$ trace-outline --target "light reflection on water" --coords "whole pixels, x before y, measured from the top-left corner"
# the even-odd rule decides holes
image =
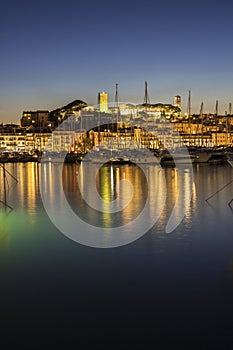
[[[175,168],[168,168],[162,169],[157,166],[148,166],[146,177],[140,167],[131,165],[111,166],[102,166],[95,179],[97,189],[100,195],[104,200],[103,205],[107,206],[109,202],[117,198],[116,184],[122,179],[128,180],[133,186],[134,191],[132,200],[123,210],[115,214],[95,210],[86,204],[81,195],[77,179],[77,173],[80,172],[80,184],[91,200],[92,193],[88,189],[88,183],[84,180],[86,175],[81,165],[66,165],[63,169],[63,184],[55,189],[53,180],[57,175],[57,165],[29,163],[26,164],[6,164],[7,169],[18,179],[18,185],[8,176],[7,181],[7,201],[14,209],[14,213],[22,213],[25,217],[25,222],[29,221],[38,223],[41,214],[45,215],[40,197],[39,186],[39,167],[43,166],[43,171],[46,175],[46,190],[52,197],[55,190],[61,193],[64,191],[73,210],[83,219],[96,225],[106,227],[123,225],[135,218],[144,207],[148,193],[147,179],[155,187],[156,199],[151,199],[150,211],[166,196],[167,200],[162,213],[152,232],[162,234],[164,233],[164,227],[180,194],[181,198],[176,210],[178,216],[184,205],[188,207],[182,226],[178,231],[185,227],[186,231],[191,231],[194,219],[200,215],[211,223],[214,219],[217,219],[216,215],[227,216],[227,222],[232,220],[230,209],[226,204],[232,199],[232,185],[214,197],[209,203],[204,202],[206,198],[230,180],[232,175],[232,170],[229,166],[219,167],[213,167],[206,165],[197,165],[194,169],[195,184],[191,185],[189,170],[179,171]],[[89,166],[85,171],[95,174],[95,166]],[[188,206],[188,199],[192,192],[192,203]],[[0,195],[3,200],[3,186],[1,186]],[[59,210],[59,203],[54,203],[54,207]],[[203,224],[201,217],[198,224]],[[164,175],[166,180],[164,184]]]
[[[178,240],[180,247],[192,244],[201,244],[208,251],[207,241],[211,245],[221,243],[221,247],[228,243],[221,240],[220,230],[226,233],[231,245],[231,236],[233,216],[231,211],[227,204],[233,196],[232,185],[214,197],[207,204],[205,199],[232,179],[232,169],[228,166],[213,167],[208,165],[199,165],[194,168],[194,183],[191,189],[190,180],[190,173],[185,170],[181,175],[176,168],[168,168],[162,169],[157,166],[148,166],[146,175],[149,181],[153,183],[155,188],[156,198],[152,199],[150,204],[151,216],[157,203],[166,196],[166,202],[158,221],[146,236],[154,250],[152,254],[156,254],[157,249],[166,249],[174,243],[174,238]],[[127,205],[125,209],[114,214],[97,211],[87,205],[80,193],[77,178],[78,171],[80,171],[81,186],[85,186],[88,194],[88,185],[84,180],[85,175],[82,170],[82,165],[65,165],[63,169],[63,184],[58,188],[54,188],[53,180],[57,173],[57,165],[43,164],[43,171],[46,176],[47,192],[51,195],[64,191],[72,209],[85,221],[91,224],[102,227],[108,227],[124,225],[138,216],[145,204],[148,188],[145,176],[138,166],[127,165],[115,166],[103,166],[96,178],[96,186],[99,193],[106,201],[104,205],[117,197],[116,186],[120,179],[127,179],[132,183],[134,190],[132,201]],[[7,216],[1,226],[1,235],[4,241],[17,249],[17,245],[23,246],[22,242],[32,245],[32,250],[36,248],[35,242],[40,241],[42,245],[51,240],[56,245],[58,237],[62,237],[50,221],[43,208],[39,188],[39,178],[40,164],[30,163],[26,164],[6,164],[7,169],[18,179],[18,185],[8,176],[7,183],[7,198],[9,205],[15,209]],[[165,228],[180,192],[181,198],[176,209],[177,216],[189,197],[190,191],[192,191],[192,199],[182,222],[172,234],[172,240],[165,233]],[[62,207],[60,203],[54,203],[54,208],[62,213]],[[90,166],[87,171],[95,173],[95,169]],[[1,199],[3,194],[3,188],[1,187]],[[165,176],[166,186],[163,181]],[[30,241],[33,236],[34,242]],[[207,240],[211,237],[211,241]]]
[[[213,166],[202,164],[194,167],[194,186],[190,187],[190,173],[186,170],[180,177],[176,168],[147,167],[147,178],[155,184],[156,199],[151,198],[151,212],[164,195],[164,175],[166,180],[166,203],[158,221],[148,233],[137,241],[125,247],[104,250],[85,247],[71,241],[58,232],[47,216],[43,208],[39,190],[39,172],[41,165],[30,163],[26,164],[6,164],[7,169],[18,178],[18,184],[8,177],[7,194],[8,203],[15,209],[7,216],[2,211],[0,218],[0,261],[1,293],[4,306],[1,310],[2,316],[6,321],[8,313],[16,318],[22,313],[21,304],[26,306],[32,295],[36,295],[33,315],[41,311],[53,321],[65,319],[67,323],[72,311],[75,315],[75,321],[80,318],[79,328],[84,332],[81,324],[85,321],[87,325],[94,308],[101,317],[101,325],[98,329],[98,316],[94,327],[101,333],[102,327],[110,332],[116,329],[119,335],[120,324],[125,330],[131,323],[134,335],[143,331],[154,336],[155,329],[164,329],[164,334],[181,334],[182,340],[185,334],[191,334],[194,340],[201,332],[211,344],[214,334],[219,333],[223,340],[232,339],[233,311],[232,299],[233,287],[232,279],[233,241],[232,227],[233,221],[233,213],[227,204],[233,197],[232,184],[206,203],[205,199],[233,178],[233,170],[228,166]],[[125,223],[136,217],[145,204],[148,185],[139,167],[126,165],[117,167],[103,166],[96,179],[97,188],[101,196],[108,201],[116,198],[116,183],[123,178],[130,180],[135,188],[132,202],[123,211],[114,215],[97,212],[87,206],[80,195],[77,180],[78,165],[65,165],[63,171],[63,187],[54,188],[53,179],[57,174],[57,165],[45,164],[43,170],[47,177],[46,189],[52,196],[55,191],[64,191],[73,210],[86,220],[104,227]],[[165,234],[165,227],[178,196],[181,192],[182,200],[176,210],[178,216],[182,203],[186,202],[192,190],[192,199],[182,223],[169,235]],[[55,311],[61,309],[60,299],[64,304],[63,315],[59,317]],[[81,186],[88,186],[81,173]],[[30,322],[34,319],[24,306],[23,313],[29,313]],[[53,312],[49,313],[49,305],[54,305]],[[116,322],[112,329],[108,324]],[[1,199],[3,194],[3,186],[0,190]],[[60,203],[54,203],[55,208],[59,207]],[[29,324],[24,324],[24,329],[28,329]],[[16,297],[20,291],[20,301]]]

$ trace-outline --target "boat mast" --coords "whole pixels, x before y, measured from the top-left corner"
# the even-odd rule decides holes
[[[79,113],[80,117],[80,123],[81,133],[83,129],[83,123],[82,116],[82,112],[80,109]]]
[[[145,83],[145,89],[144,102],[146,105],[146,107],[148,103],[150,103],[149,99],[148,88],[148,84],[146,80]]]
[[[230,147],[231,145],[231,134],[232,136],[231,132],[231,128],[232,130],[231,125],[231,119],[232,109],[232,105],[233,104],[229,103],[229,116],[227,126],[228,124],[228,135],[227,140]]]
[[[191,139],[191,92],[189,89],[188,100],[188,120],[189,136],[189,145],[190,147]]]
[[[149,103],[150,103],[148,91],[148,84],[146,80],[145,82],[145,91],[144,100],[145,108],[146,120],[147,132],[148,130],[148,119],[147,108]]]
[[[4,202],[3,202],[6,210],[7,207],[7,203],[6,188],[6,173],[5,164],[3,164],[3,176],[4,192]]]
[[[203,102],[201,102],[200,112],[201,124],[201,147],[203,147]]]
[[[216,130],[216,134],[215,141],[217,145],[217,139],[218,125],[218,100],[216,100],[215,113],[215,120]]]
[[[117,133],[118,135],[118,130],[119,114],[119,98],[118,87],[118,83],[116,83],[115,88],[115,107],[117,111]]]

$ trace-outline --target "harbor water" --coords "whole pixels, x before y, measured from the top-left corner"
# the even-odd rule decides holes
[[[2,341],[22,343],[34,349],[52,346],[57,342],[67,347],[75,341],[78,348],[93,343],[100,345],[107,342],[110,350],[114,344],[145,345],[151,344],[160,349],[168,348],[233,349],[233,211],[228,204],[233,199],[233,169],[228,165],[194,164],[193,169],[193,185],[186,181],[190,175],[187,171],[183,181],[179,181],[178,169],[174,167],[161,168],[155,165],[147,165],[147,178],[137,165],[106,165],[101,168],[95,180],[97,189],[101,197],[110,201],[116,198],[116,181],[123,179],[130,181],[134,189],[133,198],[124,210],[113,214],[94,210],[83,200],[76,176],[83,171],[82,165],[64,164],[61,188],[74,212],[91,225],[105,228],[122,226],[135,219],[144,207],[148,194],[148,178],[152,183],[156,177],[157,195],[156,204],[150,204],[151,213],[163,202],[160,216],[149,231],[130,244],[108,249],[90,247],[71,240],[55,226],[44,208],[40,191],[40,172],[48,173],[48,189],[52,196],[56,190],[53,180],[57,173],[56,164],[20,163],[9,163],[4,166],[19,182],[6,173],[6,202],[13,210],[5,210],[1,204],[0,251],[1,321]],[[184,218],[172,232],[166,234],[166,226],[177,199],[178,192],[183,194],[181,205],[176,207],[177,213],[187,207]],[[58,203],[54,203],[60,216],[66,221],[66,217]],[[0,200],[4,201],[4,190],[1,184]],[[224,188],[208,201],[205,200],[221,188]],[[3,171],[1,167],[0,174],[3,184]],[[185,203],[192,194],[190,203]]]

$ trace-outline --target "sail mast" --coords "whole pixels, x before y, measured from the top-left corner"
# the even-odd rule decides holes
[[[216,137],[215,140],[217,144],[217,138],[218,124],[218,100],[216,100],[215,113],[215,118],[216,132]]]
[[[200,112],[201,124],[201,147],[203,147],[203,102],[201,102]]]
[[[189,89],[188,100],[188,120],[189,136],[189,145],[190,147],[191,139],[191,92]]]
[[[148,88],[148,84],[146,80],[145,83],[145,89],[144,102],[146,105],[146,107],[148,103],[150,103],[149,99]]]
[[[117,132],[118,134],[118,130],[119,114],[119,98],[118,87],[118,83],[116,83],[115,88],[115,107],[117,111]]]
[[[231,131],[231,119],[232,109],[232,105],[233,104],[229,103],[229,116],[227,124],[228,126],[227,130],[228,128],[228,132],[227,141],[230,146],[231,144],[231,134],[232,136]]]
[[[4,201],[5,211],[7,207],[7,203],[6,188],[6,172],[5,165],[4,163],[2,167],[3,169],[3,176],[4,192]]]
[[[145,83],[145,91],[144,100],[145,108],[146,120],[146,124],[148,130],[148,115],[147,111],[148,103],[150,103],[148,91],[148,84],[146,80]]]

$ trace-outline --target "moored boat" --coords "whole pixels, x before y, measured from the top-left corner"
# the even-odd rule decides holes
[[[208,161],[209,164],[215,164],[213,165],[223,164],[227,159],[226,160],[226,155],[222,152],[217,152],[213,151],[211,154],[211,155]]]
[[[7,163],[9,159],[9,155],[5,153],[4,153],[0,155],[0,163]]]
[[[195,154],[196,156],[195,164],[196,163],[207,163],[211,157],[211,150],[207,149],[200,148],[202,149],[198,149]]]
[[[110,158],[110,160],[105,163],[109,164],[113,164],[111,165],[118,164],[130,164],[131,162],[129,158],[123,157],[113,157],[115,158]]]
[[[181,164],[187,164],[194,163],[197,158],[197,156],[193,154],[189,154],[188,150],[187,152],[180,150],[176,150],[178,151],[170,152],[166,151],[162,153],[159,157],[160,160],[160,164],[163,166],[175,166]]]

